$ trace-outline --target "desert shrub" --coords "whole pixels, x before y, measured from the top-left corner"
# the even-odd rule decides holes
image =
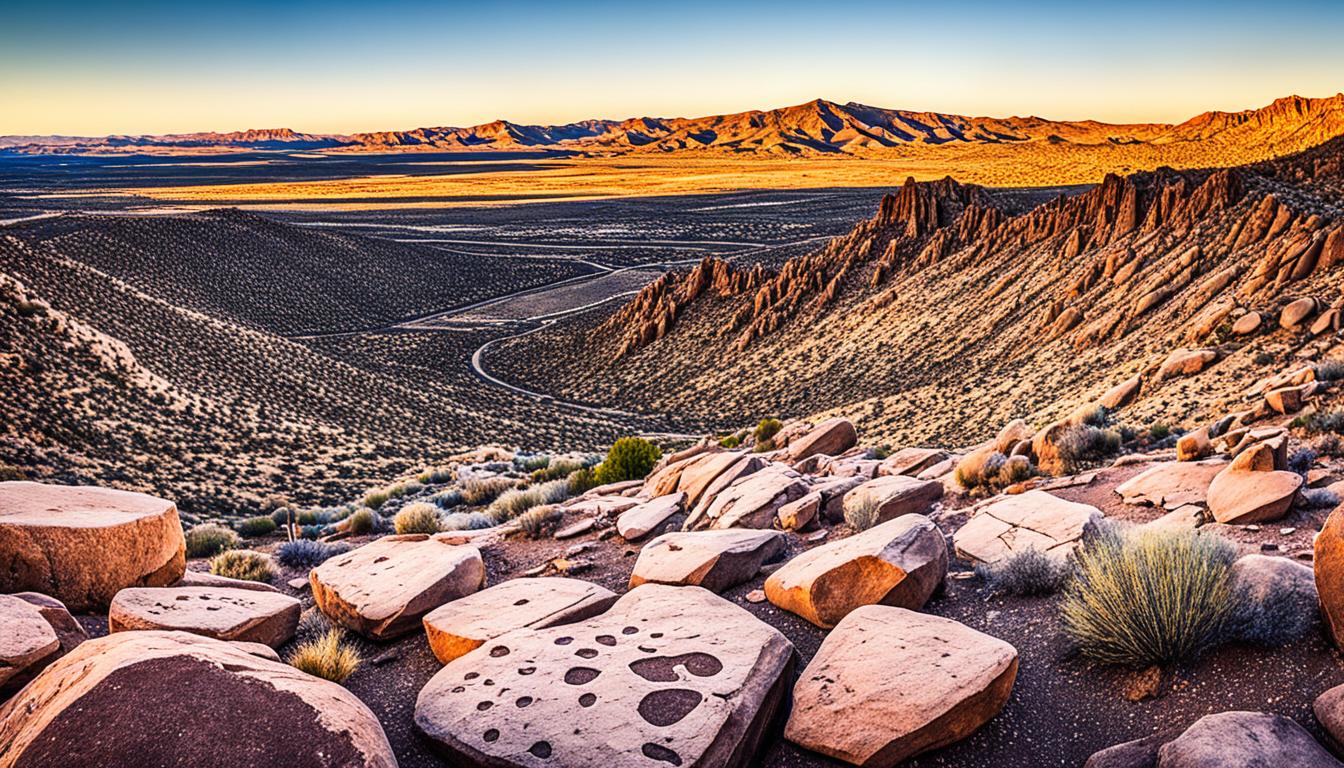
[[[380,489],[366,493],[360,503],[365,507],[374,510],[380,509],[391,497],[387,491]]]
[[[244,537],[253,538],[267,535],[278,529],[275,521],[269,516],[259,516],[242,520],[235,523],[235,530]]]
[[[1171,435],[1171,430],[1170,426],[1162,422],[1156,422],[1150,426],[1148,431],[1150,439],[1154,441],[1160,441],[1165,439]]]
[[[472,478],[467,480],[463,488],[463,497],[467,504],[474,506],[489,504],[507,489],[514,487],[515,483],[507,478],[499,477],[489,477],[487,478]]]
[[[277,574],[270,559],[262,553],[245,550],[228,550],[213,557],[210,562],[210,573],[219,576],[250,581],[269,583]]]
[[[1344,360],[1325,360],[1317,364],[1315,371],[1316,379],[1322,381],[1333,381],[1344,379]]]
[[[540,470],[546,469],[550,464],[552,460],[551,456],[547,454],[537,454],[529,456],[520,455],[515,457],[514,462],[515,466],[521,470],[529,473]]]
[[[870,458],[880,460],[886,459],[892,454],[893,450],[889,444],[884,444],[870,449],[869,454]]]
[[[537,539],[550,535],[562,517],[562,511],[557,507],[550,505],[542,505],[533,508],[515,518],[521,532],[528,538]]]
[[[1266,352],[1260,352],[1253,356],[1252,361],[1253,364],[1259,366],[1263,366],[1271,364],[1275,362],[1276,358],[1273,354]]]
[[[1274,648],[1280,647],[1303,637],[1314,627],[1319,611],[1317,593],[1308,589],[1298,589],[1294,583],[1286,580],[1276,580],[1267,583],[1265,590],[1262,594],[1243,585],[1234,585],[1236,607],[1229,622],[1228,639]]]
[[[760,420],[753,433],[753,437],[758,444],[770,441],[776,436],[783,426],[782,422],[777,419],[768,417]]]
[[[1140,668],[1190,658],[1219,640],[1236,608],[1229,572],[1238,551],[1232,543],[1216,535],[1194,531],[1170,531],[1126,529],[1114,524],[1099,525],[1077,552],[1073,579],[1066,589],[1060,607],[1062,626],[1081,655],[1099,662]]]
[[[380,520],[377,514],[371,509],[367,507],[361,507],[350,514],[347,520],[347,530],[353,535],[364,535],[372,533],[378,529]]]
[[[1293,471],[1301,475],[1305,476],[1317,459],[1317,455],[1316,451],[1309,447],[1300,447],[1291,454],[1288,459],[1288,468]]]
[[[736,434],[732,434],[721,438],[717,441],[721,447],[728,449],[734,449],[741,445],[742,439],[740,435]]]
[[[877,524],[879,519],[880,504],[878,499],[869,495],[861,497],[856,504],[846,504],[844,510],[844,520],[852,527],[859,531],[867,530]]]
[[[209,523],[194,526],[186,532],[185,537],[187,557],[194,558],[211,557],[223,551],[235,548],[240,545],[240,539],[235,531],[224,526]]]
[[[351,675],[362,663],[362,659],[357,649],[344,640],[343,632],[338,629],[331,629],[317,638],[300,644],[293,652],[288,659],[289,664],[306,673],[332,682],[341,683]]]
[[[1104,406],[1097,404],[1077,421],[1081,424],[1097,427],[1105,427],[1108,423],[1110,416],[1110,411]]]
[[[443,509],[450,509],[460,505],[464,502],[464,495],[460,489],[453,488],[441,491],[430,496],[427,501]]]
[[[296,637],[300,640],[305,640],[322,635],[333,629],[333,624],[322,611],[314,606],[302,612],[296,628]]]
[[[423,485],[427,485],[431,484],[438,485],[450,482],[455,478],[455,471],[450,467],[437,467],[423,470],[417,477],[416,480]]]
[[[332,557],[349,551],[349,546],[342,544],[326,543],[301,539],[293,541],[286,542],[278,547],[275,554],[277,560],[283,565],[293,568],[310,568],[320,564]]]
[[[976,567],[976,574],[982,578],[992,593],[1019,596],[1032,596],[1054,594],[1066,584],[1070,576],[1070,566],[1066,560],[1052,557],[1035,548],[1029,548],[992,564],[983,564]]]
[[[1334,507],[1340,503],[1340,498],[1335,492],[1325,488],[1305,488],[1300,491],[1299,502],[1304,508],[1315,509]]]
[[[585,467],[570,474],[567,480],[568,486],[568,490],[571,496],[576,496],[586,492],[599,485],[597,480],[595,471],[591,468]]]
[[[573,459],[553,459],[547,467],[532,472],[530,478],[533,483],[545,482],[567,477],[576,471],[585,468],[585,464],[581,461]]]
[[[418,533],[429,534],[438,533],[441,529],[438,509],[435,505],[423,502],[418,502],[404,506],[396,515],[393,520],[394,529],[397,534],[413,534]]]
[[[1323,455],[1337,457],[1344,455],[1344,441],[1336,434],[1331,433],[1317,436],[1312,439],[1310,443],[1311,447],[1317,451],[1318,455]]]
[[[1088,424],[1079,424],[1066,429],[1055,439],[1055,445],[1065,473],[1072,473],[1083,467],[1096,463],[1119,452],[1121,445],[1121,437],[1117,432]]]
[[[22,481],[27,479],[23,470],[16,466],[6,463],[0,462],[0,481]]]
[[[442,519],[441,530],[446,531],[476,530],[493,527],[496,523],[489,515],[479,512],[459,512],[446,515]]]
[[[327,525],[306,525],[298,527],[298,535],[301,539],[310,540],[316,540],[329,533]]]
[[[641,479],[648,475],[661,455],[661,450],[648,441],[637,437],[625,437],[619,439],[611,446],[605,459],[596,469],[595,477],[599,485]]]
[[[569,497],[569,482],[566,478],[519,489],[512,489],[502,494],[491,506],[487,514],[499,522],[503,522],[514,519],[534,508],[542,505],[553,504]]]
[[[975,495],[991,495],[997,493],[1010,486],[1028,479],[1034,475],[1035,471],[1030,462],[1020,457],[1008,457],[997,451],[978,459],[973,457],[958,464],[954,473],[954,479],[964,488]]]
[[[1314,435],[1323,434],[1344,434],[1344,411],[1332,410],[1312,414],[1304,419],[1303,424],[1308,434]]]

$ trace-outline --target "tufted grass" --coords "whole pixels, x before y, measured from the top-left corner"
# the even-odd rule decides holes
[[[332,682],[341,683],[357,670],[362,663],[362,658],[356,647],[345,641],[342,630],[332,628],[315,639],[300,644],[287,659],[289,664],[306,673]]]
[[[396,515],[393,520],[394,529],[397,534],[411,534],[418,533],[431,534],[439,532],[442,526],[439,516],[439,510],[436,505],[424,502],[419,502],[405,505]]]
[[[269,583],[276,575],[275,567],[266,555],[248,550],[229,550],[215,556],[210,562],[210,572],[214,575],[237,579]]]
[[[231,529],[220,525],[207,523],[194,526],[186,532],[185,537],[187,557],[192,558],[212,557],[226,550],[233,549],[240,545],[240,539],[236,532]]]

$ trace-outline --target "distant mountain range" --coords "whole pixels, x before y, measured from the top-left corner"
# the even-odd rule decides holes
[[[820,99],[792,107],[695,118],[635,118],[623,120],[589,120],[557,126],[523,125],[502,120],[471,127],[434,127],[343,135],[301,133],[288,129],[277,129],[142,136],[75,137],[65,136],[0,136],[0,152],[16,154],[95,154],[118,153],[190,154],[252,150],[348,152],[564,150],[597,154],[706,152],[772,156],[898,156],[930,147],[1041,144],[1093,147],[1120,146],[1162,147],[1195,143],[1274,156],[1302,150],[1344,133],[1344,93],[1325,98],[1284,97],[1263,108],[1234,112],[1206,112],[1179,124],[1111,124],[1094,121],[1057,121],[1034,117],[989,118],[882,108],[853,103],[840,104]]]

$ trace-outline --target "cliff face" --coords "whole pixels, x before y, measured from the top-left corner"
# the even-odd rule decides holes
[[[1111,175],[1083,193],[1058,197],[1027,210],[1014,210],[1008,195],[952,181],[909,183],[880,201],[876,214],[814,253],[790,260],[773,272],[707,260],[689,273],[666,274],[580,341],[557,329],[534,340],[573,345],[588,371],[581,377],[560,360],[552,366],[550,387],[569,396],[598,395],[585,380],[602,382],[601,396],[665,410],[707,406],[728,418],[747,419],[766,412],[795,415],[848,407],[868,412],[895,435],[954,439],[975,436],[981,413],[995,414],[990,423],[1054,407],[1086,390],[1148,370],[1178,346],[1231,345],[1223,354],[1257,355],[1279,340],[1230,334],[1231,321],[1251,311],[1270,318],[1295,297],[1314,296],[1323,308],[1338,303],[1344,257],[1344,138],[1282,160],[1218,170]],[[1172,419],[1221,397],[1215,383],[1204,393],[1192,393]],[[527,343],[518,343],[511,353],[525,358]],[[1317,343],[1334,337],[1321,331]]]

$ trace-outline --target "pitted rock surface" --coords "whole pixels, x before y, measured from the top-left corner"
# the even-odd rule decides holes
[[[647,582],[679,586],[700,586],[715,592],[721,592],[753,578],[764,564],[781,556],[787,548],[787,536],[779,531],[740,529],[668,533],[650,542],[641,551],[630,580],[630,588]]]
[[[749,764],[789,682],[794,649],[782,634],[726,600],[698,588],[645,585],[628,592],[607,613],[579,623],[543,630],[520,630],[499,637],[447,665],[422,689],[415,708],[415,724],[454,765],[541,768],[546,766],[736,768]]]
[[[608,609],[618,599],[616,594],[598,585],[577,579],[552,577],[513,579],[445,604],[426,615],[423,620],[432,651],[441,662],[446,663],[475,649],[487,641],[511,631],[524,628],[547,628],[587,619]]]
[[[335,622],[371,638],[380,640],[395,637],[418,629],[425,614],[443,604],[475,592],[485,585],[485,568],[480,552],[475,546],[450,544],[423,534],[384,537],[344,554],[333,557],[311,571],[310,580],[314,598],[321,611]]]
[[[135,588],[123,590],[113,599],[109,613],[109,632],[140,630],[178,630],[222,640],[254,642],[277,648],[294,637],[302,607],[297,599],[278,593],[218,587],[171,587],[167,588]]]
[[[49,485],[32,482],[0,482],[0,563],[0,592],[34,591],[55,597],[75,612],[104,610],[118,591],[130,586],[167,586],[182,577],[185,569],[185,540],[174,503],[144,494],[99,487]]]

